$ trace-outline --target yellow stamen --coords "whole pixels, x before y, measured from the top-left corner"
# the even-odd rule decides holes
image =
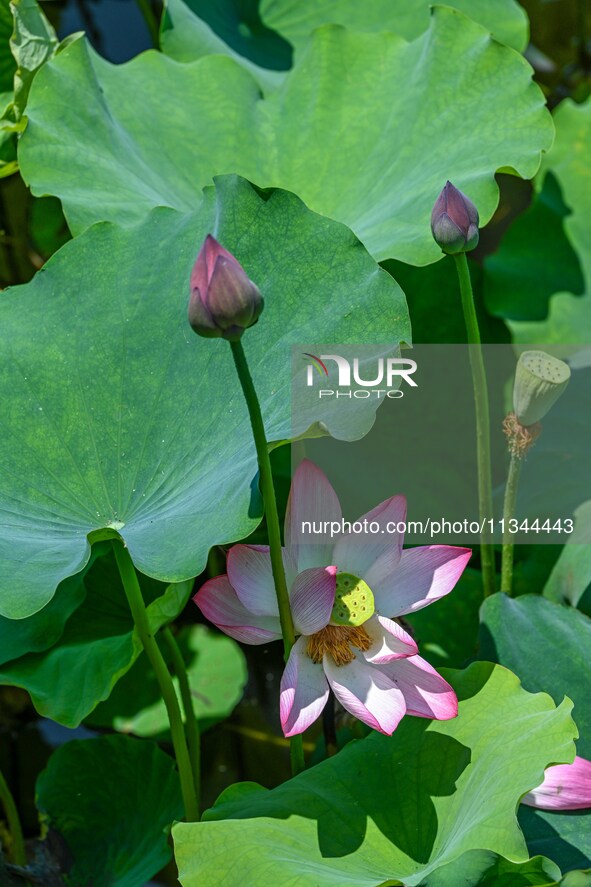
[[[372,642],[364,626],[356,626],[328,625],[308,638],[306,651],[315,664],[321,663],[325,654],[330,656],[338,667],[352,662],[355,658],[354,647],[363,652],[369,649]]]

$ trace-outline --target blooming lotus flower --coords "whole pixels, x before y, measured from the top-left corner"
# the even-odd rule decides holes
[[[479,219],[478,211],[472,201],[454,186],[451,182],[447,181],[434,205],[431,218],[431,228],[434,239],[445,253],[454,254],[471,250],[477,246],[479,239],[479,233],[478,229]]]
[[[552,811],[561,810],[573,810],[591,808],[591,762],[587,760],[577,756],[572,764],[555,765],[546,770],[542,784],[522,798],[522,803],[539,809]]]
[[[238,341],[245,330],[256,322],[263,309],[263,300],[257,287],[248,277],[239,262],[212,237],[208,234],[200,251],[192,271],[190,283],[191,293],[188,313],[191,326],[196,333],[205,337],[222,337],[231,341]]]
[[[390,497],[360,519],[379,524],[380,532],[362,539],[357,535],[344,533],[329,542],[313,543],[302,532],[302,521],[342,521],[338,497],[324,474],[308,460],[299,466],[293,479],[287,510],[283,556],[296,638],[282,677],[280,693],[280,719],[285,737],[301,733],[319,717],[329,697],[329,687],[348,712],[378,731],[390,735],[406,713],[429,718],[448,719],[457,715],[457,698],[451,686],[418,654],[417,645],[395,618],[423,608],[452,590],[472,554],[469,549],[435,545],[402,551],[403,534],[386,532],[386,525],[404,521],[407,507],[403,496]],[[206,582],[193,599],[206,617],[225,633],[244,643],[259,644],[282,638],[268,546],[238,544],[229,549],[226,574]]]

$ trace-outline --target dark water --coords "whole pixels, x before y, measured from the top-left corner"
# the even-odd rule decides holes
[[[146,21],[136,0],[67,0],[67,2],[53,5],[53,12],[48,3],[44,5],[44,10],[51,18],[60,39],[76,31],[85,31],[94,48],[105,58],[114,63],[123,63],[145,50],[154,47]]]

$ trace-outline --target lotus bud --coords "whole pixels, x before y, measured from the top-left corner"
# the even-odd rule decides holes
[[[518,359],[513,392],[513,405],[515,414],[522,426],[528,427],[540,421],[548,412],[565,389],[570,378],[570,368],[564,361],[557,359],[542,351],[524,351]]]
[[[190,284],[191,292],[188,313],[190,325],[197,334],[208,338],[222,337],[230,341],[239,341],[245,329],[256,323],[263,309],[264,301],[258,289],[232,254],[225,250],[212,235],[208,235],[205,240],[192,270]]]
[[[450,254],[455,254],[472,250],[477,246],[479,239],[479,233],[478,229],[479,219],[478,211],[473,203],[448,180],[436,201],[431,216],[431,228],[434,239],[444,252]]]

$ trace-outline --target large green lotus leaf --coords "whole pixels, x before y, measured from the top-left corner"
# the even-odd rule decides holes
[[[73,864],[67,876],[67,884],[76,887],[141,887],[167,863],[171,856],[167,838],[170,823],[181,816],[183,809],[178,776],[174,761],[153,742],[112,735],[89,740],[72,741],[57,749],[37,781],[36,798],[43,822],[60,833],[73,857]]]
[[[278,32],[292,43],[296,48],[300,48],[312,30],[324,24],[334,23],[359,31],[392,31],[411,41],[428,29],[431,4],[423,0],[374,0],[361,4],[355,0],[279,0],[260,0],[259,8],[262,21],[270,28]],[[499,40],[521,51],[526,47],[528,36],[528,21],[524,10],[513,0],[453,0],[447,5],[464,13],[487,28]],[[203,8],[206,0],[189,0],[192,8]]]
[[[182,629],[176,639],[186,664],[194,710],[203,727],[228,716],[241,698],[247,677],[245,657],[236,641],[201,625]],[[146,657],[141,655],[130,670],[117,684],[108,699],[95,710],[87,720],[90,725],[114,728],[121,732],[145,736],[165,736],[169,728],[168,717],[154,673]],[[162,641],[160,646],[165,659],[169,660],[167,644]],[[178,684],[176,676],[173,680],[178,693]]]
[[[62,199],[68,221],[76,232],[101,218],[131,223],[159,204],[187,211],[195,202],[198,191],[216,173],[237,172],[262,186],[276,185],[296,192],[314,210],[348,224],[377,259],[395,257],[412,264],[428,264],[442,257],[432,238],[429,223],[432,205],[448,177],[478,204],[483,224],[491,217],[499,198],[494,171],[510,167],[527,179],[536,173],[542,153],[552,142],[553,126],[540,89],[531,81],[531,69],[520,55],[491,39],[483,28],[451,8],[436,7],[429,30],[410,44],[390,33],[358,34],[333,25],[319,29],[279,90],[265,100],[252,76],[228,57],[208,56],[192,64],[180,64],[151,51],[125,65],[113,66],[98,57],[83,40],[75,41],[44,67],[34,82],[27,109],[29,124],[18,149],[23,174],[35,194],[54,194]]]
[[[564,230],[564,220],[570,213],[565,206],[555,177],[550,172],[545,178],[542,191],[535,195],[531,205],[509,228],[496,252],[486,257],[484,264],[483,287],[486,306],[493,315],[520,321],[543,321],[548,315],[550,297],[558,292],[567,291],[578,296],[584,292],[584,281],[578,257]]]
[[[0,302],[0,325],[3,331],[0,387],[3,409],[0,455],[1,462],[0,613],[14,619],[29,616],[50,600],[60,580],[79,571],[89,558],[88,534],[107,529],[121,533],[139,570],[161,581],[180,582],[201,573],[210,546],[244,537],[257,525],[261,511],[255,483],[256,459],[248,417],[227,342],[196,337],[186,322],[190,271],[202,239],[210,230],[238,257],[265,295],[265,311],[259,323],[245,335],[244,344],[259,393],[270,441],[304,433],[320,417],[336,437],[359,437],[371,427],[378,399],[359,401],[317,414],[314,403],[291,423],[291,346],[303,342],[397,342],[410,338],[405,302],[399,286],[374,263],[348,229],[308,211],[298,198],[283,191],[260,194],[243,180],[228,176],[194,202],[197,212],[189,217],[162,207],[132,230],[103,223],[61,249],[28,286],[5,291]]]
[[[252,71],[264,88],[272,88],[281,82],[280,72],[292,67],[292,47],[300,52],[312,31],[325,24],[338,24],[360,32],[391,31],[411,41],[428,29],[430,5],[426,0],[375,0],[361,4],[356,0],[250,0],[223,0],[214,4],[206,0],[168,0],[161,30],[161,47],[166,54],[180,61],[192,61],[201,56],[216,53],[223,53],[240,60],[247,69]],[[526,13],[514,0],[456,0],[448,5],[465,13],[491,31],[497,39],[520,51],[526,47],[528,36],[528,25]]]
[[[346,746],[340,753],[270,792],[250,783],[229,788],[199,824],[174,826],[175,854],[183,887],[268,883],[270,871],[277,882],[320,887],[371,887],[398,879],[409,887],[424,883],[429,874],[453,863],[474,850],[487,850],[520,864],[529,858],[514,814],[520,797],[540,782],[544,768],[552,761],[572,760],[574,729],[567,700],[557,710],[547,695],[528,695],[511,671],[479,662],[464,672],[448,672],[461,701],[458,719],[442,723],[407,717],[391,738],[376,733]]]
[[[106,700],[119,679],[128,672],[142,651],[142,644],[135,628],[113,555],[109,553],[95,562],[83,580],[85,593],[84,601],[69,618],[57,643],[48,649],[22,656],[0,667],[0,684],[20,687],[28,691],[39,714],[70,727],[76,727],[102,700]],[[147,607],[149,621],[154,632],[175,618],[185,605],[192,589],[191,580],[167,586],[141,575],[142,591]],[[40,618],[52,605],[53,601],[34,618]]]
[[[574,297],[568,292],[560,291],[551,300],[548,320],[538,323],[512,323],[516,341],[524,343],[560,343],[571,342],[587,344],[591,341],[591,248],[588,229],[591,212],[591,177],[588,160],[591,150],[591,97],[583,104],[576,104],[568,99],[561,103],[555,113],[556,140],[544,163],[541,174],[552,172],[561,188],[563,200],[572,213],[564,221],[565,231],[580,261],[586,286],[586,294],[581,298]]]
[[[591,621],[577,610],[555,603],[537,595],[525,595],[514,600],[499,594],[488,599],[482,607],[481,650],[482,658],[495,659],[513,670],[521,679],[525,688],[531,691],[546,691],[558,702],[567,693],[574,703],[573,713],[580,735],[577,745],[579,755],[591,759],[591,704],[589,694],[591,678]],[[520,822],[524,830],[530,852],[550,857],[563,869],[587,867],[591,864],[591,813],[550,813],[523,807],[520,811]]]

